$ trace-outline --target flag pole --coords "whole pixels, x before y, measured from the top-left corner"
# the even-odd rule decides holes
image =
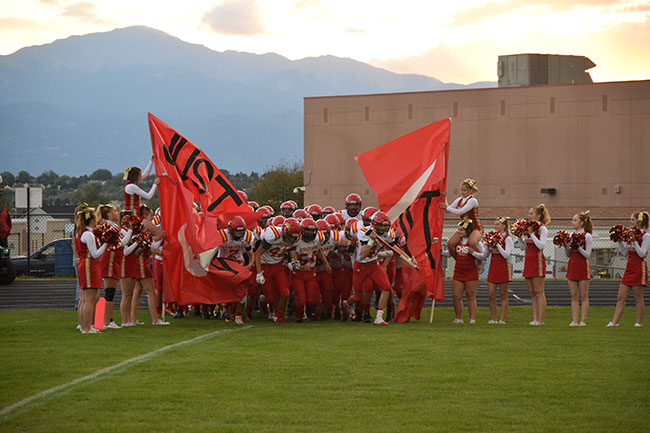
[[[433,321],[435,305],[435,297],[432,297],[432,303],[430,315],[430,319],[429,323],[431,324]]]

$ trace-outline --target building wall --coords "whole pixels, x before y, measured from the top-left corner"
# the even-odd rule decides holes
[[[480,206],[521,206],[543,202],[550,206],[632,206],[648,209],[650,202],[650,81],[480,89],[348,96],[304,98],[305,183],[311,178],[305,192],[305,202],[342,207],[347,193],[354,192],[361,194],[365,205],[377,205],[377,200],[353,157],[444,117],[452,118],[448,195],[456,197],[461,179],[471,177],[478,181]],[[558,192],[552,196],[539,192],[543,188],[555,188]]]

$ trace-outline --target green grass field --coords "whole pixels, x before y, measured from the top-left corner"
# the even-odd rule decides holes
[[[530,307],[512,307],[507,325],[487,325],[488,309],[480,309],[477,325],[454,325],[452,308],[437,308],[434,324],[428,324],[428,309],[423,312],[423,321],[383,328],[361,323],[322,322],[276,325],[259,318],[243,329],[220,321],[206,321],[192,317],[172,321],[169,327],[151,327],[145,311],[138,313],[147,326],[105,331],[100,335],[82,335],[75,329],[75,311],[0,311],[1,359],[0,432],[26,431],[97,432],[209,431],[232,432],[582,432],[650,432],[650,326],[633,328],[634,308],[627,308],[619,328],[604,328],[613,313],[613,307],[593,307],[586,328],[569,328],[570,312],[568,307],[549,308],[545,327],[529,327]],[[76,384],[70,382],[127,360],[132,361]],[[15,403],[62,384],[58,390],[11,409]],[[187,343],[160,350],[181,341]]]

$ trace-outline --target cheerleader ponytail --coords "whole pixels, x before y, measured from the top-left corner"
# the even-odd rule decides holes
[[[593,225],[589,210],[586,211],[578,214],[578,216],[583,225],[583,229],[588,233],[592,234],[593,232]]]
[[[647,211],[644,211],[640,212],[636,215],[637,225],[640,229],[648,230],[649,225],[650,221],[650,216]]]
[[[498,220],[500,223],[504,225],[505,229],[505,233],[508,235],[510,235],[509,224],[509,217],[505,216],[507,217],[499,217]]]
[[[81,236],[92,221],[96,219],[96,217],[94,209],[89,207],[86,203],[84,203],[76,209],[78,209],[75,215],[75,222],[77,230],[77,235]]]
[[[541,203],[535,208],[536,212],[540,217],[539,222],[544,225],[548,225],[550,223],[551,219],[550,213],[546,207],[545,204]]]
[[[472,194],[474,194],[478,192],[478,188],[476,185],[477,182],[474,179],[468,178],[464,180],[463,180],[462,184],[466,185]]]

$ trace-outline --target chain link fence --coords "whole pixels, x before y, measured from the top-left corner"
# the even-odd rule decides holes
[[[615,224],[629,225],[629,217],[622,217],[617,219],[607,218],[592,218],[594,226],[593,239],[593,249],[589,260],[593,279],[613,279],[617,280],[621,278],[625,269],[626,258],[621,255],[616,244],[609,239],[609,230]],[[548,228],[548,239],[544,249],[544,253],[547,265],[546,270],[546,278],[565,279],[567,271],[568,259],[563,248],[557,248],[553,243],[553,238],[559,230],[567,230],[570,234],[573,230],[571,223],[571,218],[554,218]],[[522,278],[524,263],[525,251],[514,247],[510,258],[511,272],[513,279]],[[446,249],[446,242],[457,229],[458,219],[446,218],[443,230],[443,244]],[[455,262],[453,258],[443,259],[443,266],[445,270],[445,276],[451,278],[453,274]],[[483,219],[484,233],[493,230],[493,221]],[[489,266],[489,258],[480,277],[486,279]]]
[[[48,213],[41,209],[31,209],[28,216],[27,211],[11,213],[12,223],[11,232],[7,239],[10,252],[11,260],[15,266],[17,275],[25,275],[41,277],[64,276],[74,275],[71,245],[74,227],[74,219],[72,213]]]

